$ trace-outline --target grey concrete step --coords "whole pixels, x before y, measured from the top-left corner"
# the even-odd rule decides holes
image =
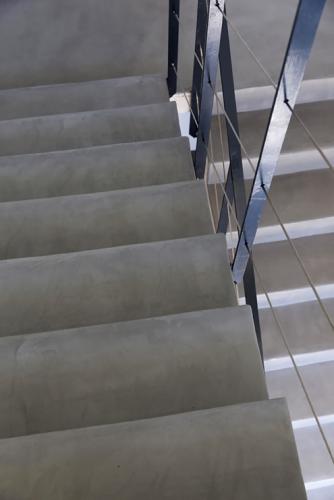
[[[194,179],[194,172],[188,139],[179,137],[174,138],[143,142],[138,142],[52,152],[23,155],[5,156],[0,156],[0,201],[14,201],[28,199],[107,191],[112,190],[185,181]]]
[[[269,291],[276,291],[308,287],[308,282],[302,270],[287,241],[278,242],[255,245],[253,252],[255,261],[265,287]],[[313,236],[295,239],[294,244],[312,280],[315,285],[321,285],[334,283],[333,251],[334,247],[334,233],[330,234]],[[262,293],[260,285],[257,290]]]
[[[0,91],[0,120],[37,116],[76,112],[141,105],[163,102],[167,102],[169,99],[165,77],[158,75],[146,75],[140,76],[62,84],[28,87],[5,90]]]
[[[136,5],[133,1],[123,0],[122,5],[104,0],[100,1],[98,5],[90,0],[74,0],[73,4],[65,0],[58,0],[56,10],[53,0],[44,0],[42,4],[33,0],[26,1],[19,0],[14,3],[0,5],[1,35],[0,62],[5,74],[0,86],[7,88],[47,83],[79,81],[122,76],[158,73],[167,73],[167,52],[168,6],[163,4],[147,4]],[[191,32],[188,37],[193,40]]]
[[[332,219],[334,214],[334,174],[328,167],[323,169],[313,170],[275,176],[270,189],[270,198],[282,222],[288,224],[286,228],[291,238],[319,234],[324,234],[330,232],[333,225]],[[266,234],[274,239],[283,239],[284,235],[279,226],[279,221],[269,202],[266,202],[260,220],[257,241],[262,241]],[[208,190],[211,206],[214,212],[214,220],[218,221],[223,194],[219,186],[209,185]],[[246,190],[248,195],[253,181],[249,179],[246,183]],[[232,225],[234,232],[236,229],[235,218],[232,218]],[[261,231],[261,228],[272,226],[270,231]]]
[[[295,303],[277,308],[277,315],[282,326],[290,348],[293,353],[298,355],[323,351],[328,351],[333,352],[333,331],[319,304],[316,300],[312,300],[299,303]],[[287,356],[285,347],[274,319],[273,319],[271,310],[263,308],[260,312],[264,344],[264,350],[266,358],[270,359],[283,357]],[[331,317],[334,317],[334,298],[323,300],[324,304]],[[313,361],[317,362],[316,356]]]
[[[284,223],[295,222],[333,216],[334,212],[334,174],[328,169],[322,169],[277,176],[274,179],[270,192],[270,196],[281,218]],[[268,203],[261,218],[261,225],[275,225],[279,223]]]
[[[303,121],[315,137],[320,147],[324,148],[333,146],[333,142],[332,131],[334,127],[334,100],[317,102],[301,104],[296,106],[296,110]],[[261,110],[259,111],[245,112],[238,115],[239,120],[240,136],[247,152],[252,157],[259,157],[264,136],[270,113],[270,110]],[[283,153],[303,151],[314,148],[314,146],[297,120],[293,117],[290,123],[286,138],[282,150]],[[216,116],[213,121],[212,132],[214,151],[214,155],[217,160],[221,162],[221,150],[218,117]]]
[[[107,424],[266,399],[267,395],[263,369],[256,341],[251,310],[247,307],[233,307],[156,318],[21,336],[8,337],[0,339],[0,438],[11,436]]]
[[[20,500],[42,499],[91,500],[106,498],[121,500],[149,499],[174,500],[232,499],[239,500],[305,500],[306,498],[288,412],[284,400],[279,399],[232,406],[138,421],[0,440],[0,498]]]
[[[3,236],[0,240],[0,259],[5,259],[63,253],[172,239],[211,234],[213,231],[204,182],[194,180],[189,182],[168,184],[107,192],[4,203],[0,203],[0,231]]]
[[[8,120],[0,122],[0,147],[1,155],[6,155],[45,152],[111,144],[159,139],[180,136],[180,131],[176,107],[175,103],[170,102],[140,106],[67,114]]]
[[[51,256],[8,260],[0,262],[0,280],[3,292],[0,297],[0,336],[39,332],[142,318],[236,305],[236,297],[226,250],[226,241],[224,235],[211,235],[183,239],[67,254]]]

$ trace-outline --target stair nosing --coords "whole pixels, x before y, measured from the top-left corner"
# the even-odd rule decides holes
[[[189,240],[196,240],[212,238],[216,239],[220,239],[225,242],[225,249],[226,247],[226,238],[224,234],[212,232],[208,234],[196,236],[191,236],[183,238],[179,238],[166,240],[161,240],[150,242],[139,243],[127,245],[121,245],[113,247],[109,247],[87,250],[53,254],[47,255],[27,257],[22,257],[11,259],[4,259],[0,260],[0,267],[5,266],[9,266],[19,264],[26,262],[32,263],[32,262],[41,260],[48,261],[67,258],[72,259],[77,256],[92,255],[95,253],[119,252],[130,248],[135,249],[146,246],[158,246],[167,245],[172,243],[177,245]]]
[[[27,86],[6,88],[4,89],[0,89],[0,97],[6,93],[27,92],[36,90],[58,88],[63,87],[63,88],[88,85],[91,84],[103,82],[114,82],[127,80],[128,81],[135,80],[139,78],[148,79],[152,79],[161,80],[161,82],[165,82],[166,80],[162,74],[156,73],[151,74],[137,75],[131,75],[122,77],[100,78],[102,79],[77,81],[54,83],[42,84]],[[167,82],[166,84],[166,90],[167,88]]]
[[[136,111],[144,108],[161,107],[167,108],[174,109],[177,116],[177,104],[173,101],[169,101],[165,102],[161,102],[141,105],[136,105],[120,107],[116,107],[82,111],[65,113],[54,114],[40,115],[28,117],[18,117],[10,119],[0,120],[1,127],[5,127],[7,123],[12,126],[14,122],[23,122],[27,123],[39,120],[59,120],[67,118],[72,118],[87,115],[93,116],[94,114],[103,116],[105,115],[109,115],[113,113],[125,113],[132,109],[134,114]],[[3,155],[6,156],[13,156],[11,155]],[[79,147],[74,149],[80,149]],[[145,141],[139,141],[142,142],[147,142]]]

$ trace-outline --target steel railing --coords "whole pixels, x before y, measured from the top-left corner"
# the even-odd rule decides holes
[[[299,0],[298,7],[278,83],[276,84],[237,29],[226,15],[225,1],[219,0],[198,0],[198,9],[194,58],[193,81],[190,98],[185,91],[184,96],[189,106],[190,116],[190,135],[196,137],[196,150],[194,154],[194,167],[197,178],[208,176],[208,168],[213,167],[217,176],[222,192],[222,197],[217,230],[226,234],[232,223],[238,233],[238,241],[231,265],[235,283],[243,281],[246,303],[252,307],[253,315],[260,349],[262,354],[262,344],[258,310],[255,276],[267,300],[282,340],[288,352],[302,388],[330,456],[334,463],[334,458],[321,423],[316,413],[282,326],[258,268],[252,258],[252,248],[265,202],[268,202],[312,291],[331,327],[334,331],[334,324],[324,305],[310,276],[273,203],[269,193],[271,183],[291,117],[295,117],[329,168],[334,172],[333,166],[310,131],[294,109],[298,93],[326,0]],[[276,91],[261,149],[260,155],[256,165],[251,160],[240,138],[229,38],[228,25],[236,33],[256,63],[265,74]],[[221,112],[217,112],[220,129],[220,118],[224,115],[229,159],[229,168],[223,181],[214,160],[210,135],[214,98]],[[254,173],[254,177],[248,200],[246,199],[245,184],[242,160],[244,154]],[[219,66],[222,86],[222,99],[216,89],[216,78]],[[177,79],[177,65],[169,60],[169,68],[172,68],[176,83]],[[174,8],[171,0],[170,9]]]

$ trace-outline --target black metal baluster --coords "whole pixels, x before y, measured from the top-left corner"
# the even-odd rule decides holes
[[[179,31],[180,0],[169,0],[169,35],[168,42],[168,72],[167,83],[170,97],[176,93],[177,89],[177,81],[178,59]]]
[[[225,111],[230,121],[225,120],[226,125],[229,155],[230,164],[225,189],[226,193],[224,197],[218,225],[218,232],[226,233],[228,225],[228,204],[225,196],[228,195],[230,204],[235,206],[236,219],[241,227],[244,218],[246,207],[246,200],[245,183],[243,170],[241,148],[236,133],[239,137],[239,128],[235,94],[233,71],[230,48],[227,19],[224,16],[222,28],[219,58],[223,97]],[[251,306],[259,348],[262,356],[262,342],[257,299],[255,279],[252,259],[250,258],[243,280],[246,303]]]
[[[206,48],[209,8],[210,0],[198,0],[197,15],[197,20],[195,42],[193,73],[191,97],[191,109],[192,111],[190,119],[190,127],[189,132],[193,137],[197,136],[199,117],[199,109],[201,101],[204,63],[204,56]]]
[[[252,248],[259,223],[266,200],[266,194],[269,190],[287,131],[304,73],[326,0],[300,0],[283,64],[272,108],[258,162],[254,179],[252,186],[232,268],[235,282],[240,282],[243,278],[248,262],[250,252]]]
[[[211,0],[209,4],[209,11],[207,29],[207,34],[204,57],[203,74],[201,97],[199,108],[197,141],[194,165],[196,177],[203,178],[204,176],[211,125],[214,96],[219,60],[219,51],[223,18],[219,3],[215,0]]]

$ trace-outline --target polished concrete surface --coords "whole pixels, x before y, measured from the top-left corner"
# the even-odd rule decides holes
[[[115,108],[149,104],[163,102],[167,102],[169,98],[165,79],[160,75],[147,75],[124,78],[53,85],[36,86],[0,91],[0,120],[18,118],[95,110],[102,109]]]
[[[279,213],[280,217],[284,223],[311,220],[330,216],[334,216],[334,175],[328,167],[321,170],[312,170],[308,172],[298,173],[287,175],[281,175],[274,177],[270,193],[270,196],[275,206],[279,207]],[[269,204],[267,204],[264,211],[261,221],[262,226],[277,224],[277,220]],[[319,154],[319,162],[322,161]]]
[[[1,156],[53,151],[120,143],[125,143],[161,139],[175,137],[180,134],[177,112],[175,103],[168,102],[148,105],[93,111],[8,120],[0,121],[0,146]]]
[[[160,140],[109,145],[63,151],[56,151],[45,153],[22,155],[0,156],[0,201],[18,201],[27,199],[44,198],[140,187],[186,181],[194,179],[194,173],[188,138],[175,137]]]
[[[189,182],[168,184],[99,193],[66,196],[16,202],[2,203],[0,214],[0,230],[4,235],[0,243],[0,259],[5,259],[56,254],[166,240],[209,234],[213,231],[204,182],[194,180]]]
[[[307,286],[308,282],[287,240],[278,242],[256,245],[254,252],[255,258],[258,263],[259,271],[263,277],[264,286],[270,291],[293,289]],[[299,255],[302,259],[311,278],[316,285],[327,284],[334,283],[333,249],[334,249],[334,233],[309,237],[299,238],[293,241]]]
[[[148,499],[175,500],[202,500],[208,498],[220,498],[244,500],[304,500],[305,496],[287,409],[284,400],[274,400],[246,404],[125,423],[8,439],[2,440],[0,451],[0,497],[21,500],[34,500],[38,498],[77,500],[91,500],[106,498],[116,498],[120,500]]]
[[[245,306],[187,313],[171,316],[21,336],[0,338],[0,438],[36,433],[114,423],[240,403],[267,399],[267,391],[250,308]]]
[[[313,134],[321,148],[333,147],[334,109],[334,101],[323,101],[303,104],[296,106],[296,110],[303,121]],[[239,113],[239,118],[240,136],[242,143],[250,157],[258,157],[260,152],[270,112],[270,108],[265,110]],[[309,138],[296,119],[292,117],[282,149],[282,153],[288,153],[314,149],[314,146]],[[213,140],[214,156],[218,161],[221,161],[222,151],[220,143],[220,138],[218,117],[214,117],[213,121],[212,136]],[[224,148],[226,152],[228,151],[225,139],[224,144]],[[224,119],[221,123],[224,131]]]
[[[3,291],[0,298],[0,335],[5,336],[121,321],[191,311],[236,305],[236,296],[227,257],[225,236],[212,235],[80,252],[39,257],[6,260],[0,262],[0,281],[3,285]]]
[[[290,347],[295,354],[311,353],[325,350],[326,351],[333,349],[334,345],[332,329],[319,304],[313,296],[312,301],[308,300],[299,304],[293,302],[289,305],[277,308],[276,313],[286,335]],[[265,339],[266,355],[268,359],[286,356],[285,348],[280,339],[279,333],[273,319],[270,309],[260,310],[262,324],[265,332],[267,332]],[[334,298],[323,300],[324,305],[331,316],[334,314]]]

